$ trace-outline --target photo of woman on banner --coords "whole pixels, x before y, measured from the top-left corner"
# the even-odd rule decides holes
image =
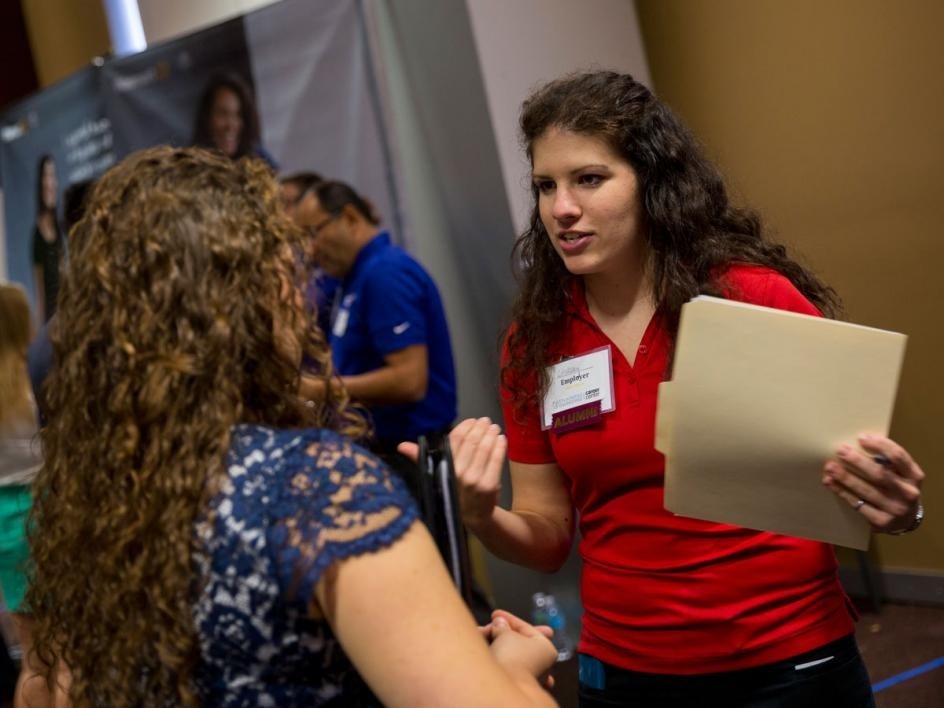
[[[51,155],[43,154],[38,161],[36,196],[37,211],[32,237],[32,255],[35,301],[39,321],[44,322],[50,318],[55,311],[59,285],[59,267],[65,246],[58,215],[58,181],[55,161]]]
[[[247,156],[257,157],[265,162],[275,171],[278,167],[277,163],[261,144],[259,117],[252,88],[248,82],[237,74],[228,72],[213,75],[206,84],[198,103],[193,140],[194,145],[220,151],[229,158],[236,159]]]

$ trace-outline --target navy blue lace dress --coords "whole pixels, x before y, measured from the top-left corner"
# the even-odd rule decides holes
[[[322,430],[281,430],[252,425],[234,427],[225,483],[196,529],[204,550],[195,559],[203,584],[193,609],[203,657],[194,677],[204,706],[368,706],[375,702],[343,652],[328,623],[309,618],[308,608],[318,579],[334,561],[381,549],[398,540],[418,516],[408,490],[374,456],[335,433]]]

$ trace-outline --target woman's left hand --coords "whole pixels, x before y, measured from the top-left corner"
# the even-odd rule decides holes
[[[916,524],[924,472],[903,447],[883,436],[864,434],[857,439],[862,450],[855,449],[848,445],[842,445],[837,449],[836,458],[828,461],[824,467],[823,484],[864,516],[876,531],[889,532],[909,530]]]

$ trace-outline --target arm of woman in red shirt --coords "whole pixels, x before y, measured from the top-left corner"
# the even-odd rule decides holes
[[[554,572],[562,566],[569,554],[574,532],[574,513],[572,501],[562,472],[555,463],[529,464],[510,461],[512,492],[511,510],[500,507],[498,501],[507,442],[499,427],[487,418],[465,419],[454,428],[449,437],[457,480],[463,522],[492,553],[504,560],[544,572]],[[416,443],[404,442],[398,448],[401,453],[415,460],[417,456]]]
[[[556,463],[528,464],[510,461],[512,500],[510,510],[502,508],[497,503],[507,442],[499,427],[486,418],[462,421],[450,434],[464,523],[492,553],[505,560],[545,572],[555,572],[565,561],[572,544],[574,529],[574,509],[563,473]]]

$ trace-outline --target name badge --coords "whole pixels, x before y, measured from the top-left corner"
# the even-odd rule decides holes
[[[345,309],[338,309],[332,328],[332,334],[336,337],[342,337],[346,331],[350,314],[349,310]]]
[[[597,422],[603,414],[615,410],[611,349],[607,345],[581,355],[570,358],[548,367],[549,385],[542,403],[542,429],[561,433]]]

